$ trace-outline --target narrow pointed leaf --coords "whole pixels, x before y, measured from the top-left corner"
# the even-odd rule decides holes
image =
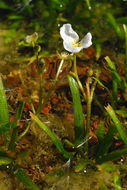
[[[42,122],[41,122],[37,116],[32,113],[30,113],[31,119],[35,121],[39,126],[39,127],[45,131],[46,134],[47,132],[47,134],[51,139],[56,146],[58,150],[62,153],[65,158],[70,159],[68,158],[72,157],[72,155],[64,149],[62,143],[61,142],[55,134]]]
[[[75,143],[74,143],[76,146],[82,142],[84,141],[85,132],[84,129],[84,120],[82,108],[80,97],[80,95],[77,82],[76,81],[71,75],[68,75],[68,80],[72,95],[73,102],[74,116],[74,120],[75,136]]]
[[[124,129],[124,128],[118,118],[116,114],[115,113],[115,112],[111,106],[109,105],[106,107],[105,108],[106,110],[112,119],[118,132],[120,137],[127,146],[127,134]]]
[[[7,125],[5,124],[9,123],[9,115],[7,102],[6,98],[5,91],[2,81],[2,79],[0,76],[0,127],[3,125]]]

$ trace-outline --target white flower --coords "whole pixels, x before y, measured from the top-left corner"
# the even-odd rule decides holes
[[[92,45],[92,36],[90,32],[86,34],[84,38],[79,42],[79,37],[77,33],[73,30],[71,24],[64,24],[60,29],[60,34],[63,40],[63,45],[66,50],[73,53],[76,53],[80,51],[84,48],[87,48]]]

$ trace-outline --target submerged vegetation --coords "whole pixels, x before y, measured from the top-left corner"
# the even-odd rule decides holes
[[[109,3],[107,0],[99,1],[82,0],[78,1],[74,0],[52,0],[32,2],[32,0],[12,1],[6,0],[0,2],[0,44],[1,42],[0,53],[0,181],[0,189],[16,189],[20,190],[27,189],[35,190],[48,189],[78,189],[82,190],[93,189],[127,189],[126,177],[127,153],[127,43],[127,18],[125,9],[127,2],[119,0],[113,0]],[[6,187],[7,180],[10,181]],[[81,35],[81,41],[78,40]],[[85,37],[83,35],[87,33]]]

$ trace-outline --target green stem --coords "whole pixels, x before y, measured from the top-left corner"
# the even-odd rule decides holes
[[[86,139],[88,137],[90,125],[91,109],[91,102],[92,102],[90,90],[90,77],[88,77],[86,82],[87,96],[87,113],[86,126]]]
[[[117,104],[118,90],[118,85],[116,80],[113,80],[112,84],[113,88],[113,101],[114,99],[113,104],[115,110],[117,106]],[[113,75],[112,78],[114,78]]]
[[[76,60],[76,55],[74,53],[74,72],[77,80],[78,79],[79,79],[77,71],[77,67]]]
[[[90,87],[90,77],[88,77],[87,80],[86,84],[87,94],[87,112],[86,127],[86,136],[84,137],[88,138],[89,134],[90,125],[91,115],[91,106],[93,98],[94,91],[97,83],[97,81],[93,81],[95,82],[92,84],[91,90]],[[86,149],[88,149],[88,141],[86,144]]]
[[[84,100],[85,100],[86,102],[87,98],[82,85],[79,79],[77,69],[76,59],[76,55],[74,53],[74,66],[73,64],[74,68],[74,74],[71,72],[70,74],[74,76],[74,78],[76,78],[79,88],[83,95]]]
[[[91,98],[88,98],[87,101],[87,113],[86,126],[86,139],[88,137],[89,133],[90,124],[91,112],[91,102],[92,104]]]
[[[92,101],[94,93],[97,82],[98,81],[94,81],[93,85],[92,83],[91,91],[91,95],[90,96]]]
[[[24,136],[25,136],[29,129],[31,124],[31,122],[30,122],[24,131],[17,137],[16,142],[17,142]]]
[[[38,108],[37,114],[39,114],[46,104],[49,99],[49,98],[51,95],[54,89],[56,83],[58,79],[58,77],[61,71],[62,65],[63,67],[64,60],[62,59],[59,65],[58,70],[56,74],[56,76],[52,84],[52,86],[48,92],[47,96],[46,96],[42,105],[40,105],[39,110]]]
[[[70,73],[69,74],[75,78],[78,84],[80,90],[83,96],[85,103],[87,100],[87,98],[83,87],[81,82],[79,81],[81,80],[77,80],[75,73],[74,73],[70,71]]]

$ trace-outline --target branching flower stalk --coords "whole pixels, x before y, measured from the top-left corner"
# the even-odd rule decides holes
[[[79,88],[82,93],[84,100],[87,101],[87,97],[81,82],[80,81],[77,71],[76,57],[76,54],[74,54],[74,61],[73,66],[74,70],[73,68],[74,72],[73,74],[71,73],[75,78],[77,81]]]
[[[87,78],[86,86],[87,92],[86,94],[82,85],[78,76],[77,69],[76,59],[76,55],[74,53],[74,74],[80,89],[83,95],[84,99],[87,103],[87,112],[86,127],[86,135],[85,135],[87,139],[89,132],[90,123],[91,111],[91,103],[92,101],[90,89],[90,77]]]
[[[88,76],[89,75],[86,82],[86,90],[87,90],[86,94],[82,85],[78,76],[77,69],[76,60],[76,56],[74,53],[74,73],[71,72],[72,75],[76,78],[79,88],[82,93],[84,99],[87,103],[87,112],[86,127],[86,133],[85,137],[88,138],[90,125],[91,111],[91,106],[93,98],[94,92],[97,82],[96,79],[93,83],[90,89],[90,85],[91,77],[93,73],[94,72],[90,69]],[[99,73],[100,72],[96,71],[97,78],[99,77]]]
[[[87,113],[86,128],[86,137],[88,137],[89,133],[90,124],[91,112],[91,106],[92,102],[95,89],[97,82],[98,81],[94,81],[91,87],[91,90],[90,87],[90,82],[91,78],[89,75],[86,82],[87,96]]]

